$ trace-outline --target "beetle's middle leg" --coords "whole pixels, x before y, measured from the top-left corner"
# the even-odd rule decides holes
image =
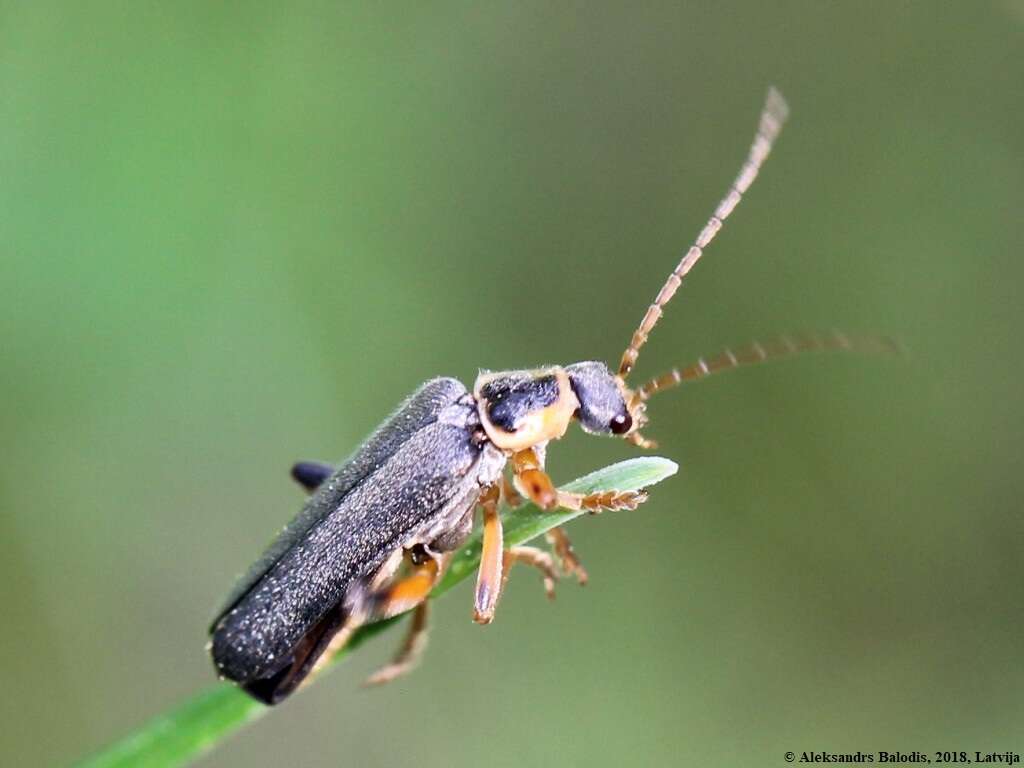
[[[562,570],[565,574],[575,576],[581,586],[586,584],[588,580],[588,574],[575,552],[568,536],[562,527],[556,527],[546,532],[545,537],[557,557]],[[520,507],[525,501],[504,473],[501,480],[502,486],[502,500],[512,508]]]
[[[474,604],[474,621],[481,624],[487,624],[493,621],[497,603],[507,581],[513,563],[520,562],[537,568],[543,576],[545,591],[549,598],[554,598],[554,585],[558,575],[551,555],[534,547],[514,546],[504,551],[502,525],[498,508],[502,493],[502,486],[496,483],[484,492],[479,501],[483,514],[483,536],[481,557]]]
[[[512,565],[518,562],[532,566],[541,572],[545,592],[548,598],[553,600],[555,596],[555,584],[559,575],[555,567],[554,560],[550,554],[538,548],[529,546],[512,546],[503,553],[503,564],[502,591],[510,575]]]
[[[558,490],[544,470],[542,462],[533,448],[515,452],[512,458],[515,485],[517,490],[529,497],[532,502],[542,509],[551,510],[558,508],[573,510],[585,510],[592,513],[603,511],[633,510],[646,500],[647,494],[643,491],[610,491],[587,494],[574,493]]]
[[[479,500],[483,515],[482,549],[474,600],[474,621],[481,624],[487,624],[492,622],[503,582],[503,531],[498,506],[500,498],[500,487],[495,484],[484,491]]]

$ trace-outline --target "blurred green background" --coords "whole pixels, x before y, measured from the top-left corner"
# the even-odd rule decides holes
[[[430,376],[598,357],[615,362],[646,305],[723,193],[745,155],[767,84],[780,86],[793,117],[760,179],[667,313],[640,362],[643,374],[776,331],[835,327],[892,334],[911,351],[906,358],[813,357],[728,375],[655,400],[649,433],[682,468],[640,511],[580,521],[570,530],[592,578],[586,590],[566,581],[551,606],[531,572],[514,575],[494,626],[473,626],[467,585],[438,603],[427,661],[416,674],[382,690],[359,691],[358,682],[393,652],[399,634],[382,637],[310,689],[205,759],[206,766],[782,765],[784,750],[1024,750],[1024,596],[1021,360],[1024,162],[1024,2],[550,4],[0,3],[0,599],[0,724],[5,765],[65,764],[214,682],[204,647],[207,622],[233,581],[302,502],[287,473],[293,459],[341,459],[409,391]],[[635,453],[626,445],[574,433],[549,451],[549,468],[559,482]]]

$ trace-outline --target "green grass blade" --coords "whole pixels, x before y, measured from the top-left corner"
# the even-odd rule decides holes
[[[210,749],[247,723],[258,718],[270,710],[234,686],[224,683],[202,692],[175,708],[155,717],[128,736],[78,764],[80,768],[166,768],[185,765]],[[657,456],[630,459],[604,468],[563,486],[564,490],[586,493],[609,490],[634,490],[649,487],[676,473],[678,466],[673,462]],[[524,543],[585,513],[576,511],[543,512],[529,504],[504,514],[505,544],[512,545]],[[481,542],[477,531],[453,559],[444,577],[431,595],[438,596],[475,572],[479,563]],[[347,645],[335,658],[335,663],[348,656],[364,642],[394,625],[401,617],[391,619],[363,627],[355,633]]]

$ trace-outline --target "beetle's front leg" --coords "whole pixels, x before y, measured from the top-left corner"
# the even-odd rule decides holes
[[[543,464],[533,448],[516,452],[512,458],[515,486],[518,491],[529,497],[532,502],[542,509],[549,511],[558,508],[573,510],[584,510],[595,513],[605,510],[611,511],[636,509],[648,497],[645,491],[610,491],[588,494],[581,494],[557,490],[543,468]]]
[[[498,508],[500,489],[498,485],[493,485],[484,492],[479,501],[483,515],[482,551],[475,594],[474,611],[474,621],[481,624],[489,624],[493,619],[497,602],[501,592],[503,567],[503,530]]]
[[[512,457],[513,483],[516,490],[528,498],[537,506],[544,510],[552,510],[558,507],[558,492],[550,478],[544,470],[542,461],[534,449],[531,448],[515,452]]]

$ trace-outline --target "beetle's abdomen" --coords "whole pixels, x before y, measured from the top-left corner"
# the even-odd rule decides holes
[[[420,430],[436,421],[443,410],[456,403],[468,393],[465,386],[454,378],[436,378],[425,383],[396,409],[323,484],[269,546],[260,558],[235,585],[221,609],[215,622],[256,585],[282,556],[303,540],[309,530],[337,508],[347,494],[390,457],[409,439]]]
[[[312,496],[302,514],[331,507],[297,537],[219,619],[213,627],[212,654],[219,673],[240,683],[266,677],[291,664],[296,646],[331,611],[341,608],[351,586],[376,572],[391,553],[404,545],[415,532],[430,526],[438,514],[456,497],[479,492],[475,469],[484,448],[475,434],[478,418],[473,403],[451,403],[433,414],[433,421],[417,429],[339,499],[336,486],[343,467]],[[404,418],[401,409],[392,420]]]

